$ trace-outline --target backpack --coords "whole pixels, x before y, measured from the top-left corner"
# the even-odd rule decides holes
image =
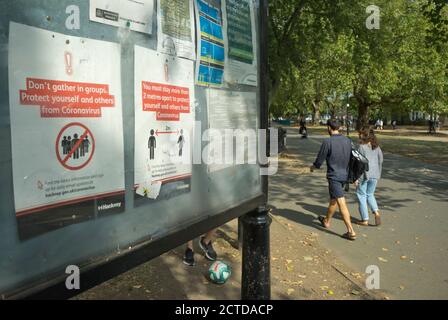
[[[356,181],[360,179],[368,170],[369,172],[369,163],[368,159],[357,150],[352,143],[351,157],[350,158],[349,164],[348,181],[347,179],[348,184],[352,184]]]

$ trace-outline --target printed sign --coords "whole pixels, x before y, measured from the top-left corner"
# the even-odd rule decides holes
[[[71,224],[110,214],[124,211],[124,168],[120,60],[120,45],[111,43],[69,36],[11,22],[9,40],[9,80],[14,196],[20,238],[25,239]]]
[[[198,50],[198,57],[196,75],[196,84],[203,86],[221,87],[224,79],[225,51],[225,46],[223,28],[223,19],[221,7],[221,0],[209,0],[211,1],[196,0],[196,5],[197,19],[199,26],[197,30]]]
[[[93,21],[118,27],[128,27],[134,31],[150,34],[152,33],[152,29],[154,5],[154,0],[90,0],[90,20]]]
[[[158,0],[158,51],[164,53],[178,56],[193,60],[196,58],[195,49],[194,32],[195,28],[194,21],[194,13],[193,0]]]
[[[256,41],[255,16],[253,0],[223,0],[223,12],[225,13],[224,26],[227,36],[225,40],[226,51],[225,70],[225,81],[230,83],[245,84],[243,85],[257,86],[258,80],[256,52]]]
[[[194,116],[193,110],[194,92],[194,68],[193,61],[177,58],[148,49],[136,46],[135,51],[135,171],[136,204],[137,206],[140,200],[169,198],[190,191],[190,183],[192,172],[192,151]]]

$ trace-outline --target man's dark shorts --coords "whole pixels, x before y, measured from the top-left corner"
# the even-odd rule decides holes
[[[345,197],[344,190],[345,182],[338,181],[330,179],[328,179],[330,197],[332,200],[337,199],[344,197]]]

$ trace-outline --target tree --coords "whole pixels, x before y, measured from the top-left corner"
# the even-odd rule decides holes
[[[280,0],[271,2],[271,28],[272,38],[270,49],[271,102],[280,109],[297,107],[307,111],[312,110],[313,119],[317,119],[320,111],[328,110],[335,115],[345,104],[344,95],[351,94],[354,106],[358,114],[358,128],[368,125],[370,113],[391,113],[395,110],[420,110],[431,113],[447,111],[447,71],[448,5],[439,0],[379,0],[375,1],[380,11],[379,29],[366,28],[367,15],[366,10],[371,1],[363,0],[356,1],[346,0],[324,1],[293,0]]]

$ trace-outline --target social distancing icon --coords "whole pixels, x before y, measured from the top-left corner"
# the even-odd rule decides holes
[[[58,161],[60,162],[62,166],[69,170],[79,170],[85,167],[89,164],[93,157],[95,149],[95,142],[94,137],[90,129],[81,123],[70,123],[61,129],[56,140],[56,153]]]

